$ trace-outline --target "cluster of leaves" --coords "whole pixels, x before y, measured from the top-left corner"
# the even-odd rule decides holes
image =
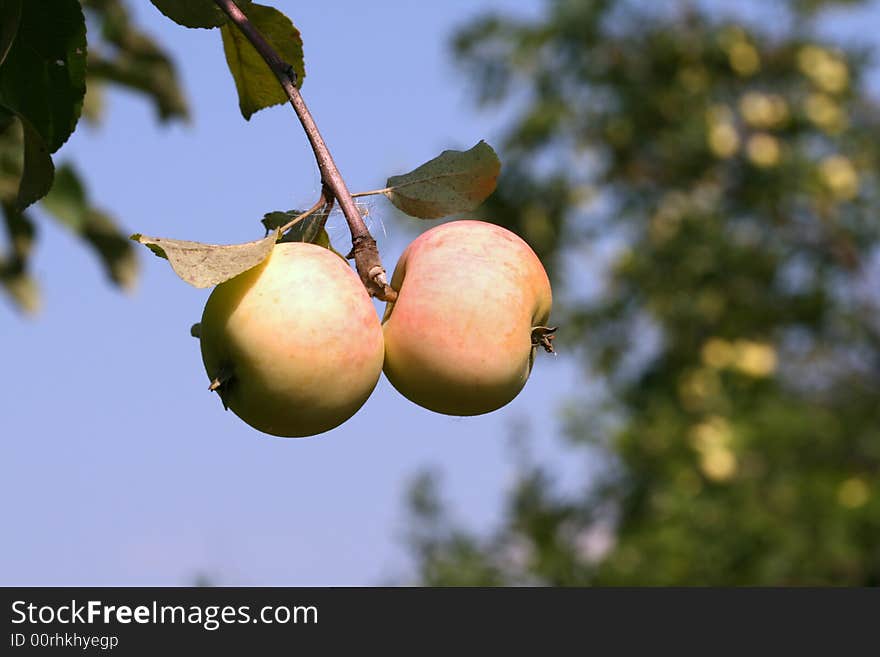
[[[146,236],[136,233],[130,238],[148,247],[156,255],[167,260],[176,274],[184,281],[198,288],[216,286],[256,266],[268,257],[276,243],[299,241],[314,243],[334,251],[325,227],[331,206],[328,202],[316,212],[296,210],[268,212],[261,221],[266,231],[265,238],[241,244],[224,245]],[[385,188],[358,195],[382,194],[404,213],[420,218],[437,218],[456,213],[470,212],[480,205],[494,190],[500,170],[500,163],[492,148],[482,141],[466,152],[449,150],[407,174],[389,177]]]
[[[267,232],[265,238],[242,244],[223,245],[145,236],[139,233],[132,235],[132,239],[148,247],[155,255],[167,259],[179,278],[196,287],[210,287],[226,281],[255,266],[268,257],[277,242],[306,241],[333,249],[324,227],[333,203],[331,198],[317,212],[292,210],[267,212],[261,221]],[[482,141],[466,152],[448,151],[406,174],[389,178],[384,189],[359,194],[382,194],[404,213],[421,218],[435,218],[473,210],[494,191],[501,164],[491,147]],[[253,45],[247,35],[231,22],[225,13],[211,0],[151,0],[163,14],[177,23],[190,28],[220,28],[226,61],[237,90],[241,114],[247,121],[256,111],[288,101],[288,96],[275,71]],[[266,41],[286,67],[283,75],[289,76],[292,71],[296,88],[301,87],[305,74],[301,35],[290,19],[275,8],[256,4],[248,0],[236,0],[236,4],[254,30]]]
[[[161,121],[187,117],[187,108],[171,62],[161,49],[131,22],[122,0],[8,0],[0,3],[0,198],[10,243],[9,252],[0,259],[0,283],[23,310],[35,310],[38,304],[37,287],[27,270],[36,230],[27,208],[41,199],[43,208],[94,248],[114,283],[127,287],[135,280],[137,263],[130,243],[119,230],[114,219],[91,203],[80,177],[71,163],[56,169],[52,156],[74,132],[81,114],[95,122],[101,117],[101,87],[108,82],[142,92],[153,100]],[[493,190],[501,166],[492,148],[481,142],[467,152],[448,151],[410,173],[390,178],[381,193],[405,213],[427,219],[475,209]],[[307,240],[330,247],[324,226],[330,206],[292,230],[297,211],[267,213],[275,233],[247,244],[217,245],[136,235],[131,238],[149,247],[155,254],[168,259],[179,277],[198,288],[216,285],[258,264],[268,256],[277,240]],[[273,69],[213,0],[153,0],[153,4],[173,21],[190,28],[219,28],[226,61],[237,90],[240,110],[246,121],[257,111],[289,100]],[[235,0],[238,7],[294,75],[296,87],[302,86],[305,74],[301,35],[290,19],[277,9],[244,0]],[[86,14],[100,26],[100,39],[86,43]]]
[[[10,246],[0,257],[0,283],[21,309],[32,311],[39,306],[39,291],[28,269],[36,234],[36,224],[28,208],[39,200],[46,213],[64,225],[96,252],[112,282],[124,287],[133,283],[137,273],[137,263],[132,247],[111,216],[93,205],[75,168],[70,162],[56,168],[52,156],[75,130],[81,116],[97,124],[102,115],[102,88],[108,84],[142,93],[155,104],[160,121],[187,118],[187,106],[170,60],[156,43],[136,27],[120,0],[4,0],[0,5],[0,197]],[[86,41],[86,21],[97,27],[99,36]]]
[[[553,319],[563,326],[558,341],[583,355],[584,375],[605,381],[605,395],[580,393],[564,417],[574,447],[602,474],[585,482],[581,495],[561,494],[548,467],[528,463],[498,528],[488,536],[463,531],[449,516],[431,479],[421,479],[412,493],[412,546],[425,584],[880,584],[880,302],[876,290],[880,221],[880,106],[864,90],[870,52],[838,47],[817,37],[814,26],[827,2],[791,0],[791,24],[775,32],[717,17],[702,5],[666,8],[609,0],[551,0],[542,19],[533,23],[490,15],[460,31],[454,44],[484,103],[512,102],[519,111],[502,146],[507,165],[486,212],[528,238],[551,267],[559,293]],[[582,294],[586,276],[603,279],[599,293]],[[593,258],[612,252],[601,266]]]
[[[324,226],[332,204],[328,203],[317,213],[292,210],[268,212],[262,222],[268,234],[262,239],[242,244],[224,245],[133,235],[132,239],[147,246],[156,255],[168,259],[174,271],[185,281],[197,287],[211,287],[230,279],[262,262],[270,254],[277,241],[309,241],[332,249]],[[500,167],[497,155],[484,141],[466,152],[446,151],[408,174],[388,178],[386,188],[363,194],[382,194],[403,212],[421,218],[436,218],[475,209],[494,190]],[[190,28],[220,28],[227,64],[235,82],[242,116],[247,120],[258,110],[286,102],[288,96],[273,70],[243,32],[238,29],[216,5],[208,0],[153,0],[153,4],[175,22]],[[294,74],[296,86],[301,87],[305,74],[301,35],[289,18],[275,8],[252,3],[248,0],[237,0],[236,4],[256,31],[265,39]]]
[[[286,102],[287,98],[274,73],[253,46],[235,26],[231,25],[225,13],[211,0],[152,0],[153,4],[165,15],[180,25],[191,28],[220,28],[224,53],[238,93],[240,110],[246,121],[259,110]],[[252,24],[293,70],[296,75],[296,86],[301,88],[305,75],[304,60],[300,33],[289,18],[275,8],[254,3],[249,0],[236,0],[236,4]]]

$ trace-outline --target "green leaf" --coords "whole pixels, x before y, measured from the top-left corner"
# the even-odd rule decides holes
[[[432,219],[474,210],[494,191],[500,170],[500,162],[494,150],[484,141],[480,142],[468,151],[447,150],[437,157],[406,174],[392,177],[387,180],[385,195],[398,209],[411,216],[426,219]]]
[[[30,254],[36,233],[35,225],[26,214],[19,211],[12,203],[2,202],[2,210],[12,252],[15,258],[24,261]]]
[[[305,242],[315,244],[327,248],[331,248],[329,236],[324,226],[326,221],[326,217],[322,218],[318,217],[309,217],[295,225],[282,236],[279,242]]]
[[[287,211],[275,211],[266,213],[261,221],[268,235],[269,231],[280,229],[294,218],[306,212],[305,210],[291,210]]]
[[[226,24],[220,29],[227,63],[238,93],[240,110],[246,120],[261,109],[286,102],[287,97],[274,73],[246,38],[234,25]],[[279,54],[286,63],[292,66],[297,76],[297,87],[301,87],[305,74],[301,37],[299,31],[283,13],[271,7],[254,4],[244,11],[252,23]]]
[[[84,0],[84,5],[93,19],[100,27],[100,33],[110,48],[90,47],[88,59],[88,89],[84,103],[83,114],[91,120],[94,116],[96,98],[93,93],[96,79],[112,82],[129,88],[145,95],[153,101],[162,121],[174,118],[188,118],[188,109],[186,99],[178,80],[173,61],[157,42],[138,28],[130,18],[126,6],[119,0]]]
[[[180,25],[191,28],[212,28],[222,26],[227,20],[226,14],[217,6],[213,0],[151,0],[152,4],[164,15]],[[242,0],[238,0],[237,4],[242,5]]]
[[[85,90],[86,56],[86,31],[84,18],[78,0],[28,0],[23,7],[18,33],[0,70],[0,104],[29,121],[53,153],[64,144],[75,128],[80,112]]]
[[[20,209],[24,209],[47,194],[53,185],[54,168],[49,149],[41,136],[26,119],[22,118],[24,147],[23,169],[16,203]]]
[[[68,138],[75,128],[80,114],[85,90],[86,48],[85,22],[78,0],[29,0],[23,5],[17,34],[0,69],[0,105],[18,116],[24,124],[25,162],[18,198],[19,207],[24,208],[45,194],[51,186],[53,171],[50,157]]]
[[[344,256],[333,248],[331,241],[325,227],[328,216],[325,209],[300,221],[287,231],[278,239],[278,243],[291,242],[306,242],[318,245],[331,250],[345,260]],[[292,210],[287,212],[279,211],[267,213],[261,221],[267,231],[279,229],[296,217],[304,213],[304,210]]]
[[[90,71],[88,82],[87,92],[84,99],[82,111],[82,118],[91,124],[96,126],[100,124],[104,116],[106,104],[105,100],[106,94],[103,83],[99,79],[92,76]]]
[[[18,193],[23,161],[23,137],[21,123],[16,117],[0,109],[0,201],[13,204]]]
[[[168,259],[175,273],[186,282],[198,288],[215,286],[240,274],[263,262],[273,249],[278,236],[276,232],[260,240],[242,244],[226,245],[214,245],[188,241],[148,237],[136,233],[129,238],[143,244],[160,257]]]
[[[130,289],[135,284],[139,271],[139,266],[137,257],[129,239],[122,233],[113,219],[108,215],[99,210],[91,208],[87,217],[86,226],[83,236],[100,257],[107,273],[113,282],[125,289]]]
[[[0,258],[0,284],[19,309],[28,314],[35,314],[40,309],[40,299],[38,286],[34,280],[18,262]]]
[[[318,244],[329,248],[329,238],[324,228],[328,217],[324,210],[318,211],[302,220],[286,231],[277,242],[306,242]],[[261,221],[267,231],[279,229],[306,211],[302,210],[292,210],[288,211],[276,211],[267,213]]]
[[[35,313],[39,308],[39,292],[36,283],[28,274],[28,261],[35,233],[35,228],[31,220],[10,202],[4,201],[0,207],[2,211],[11,249],[8,257],[0,257],[0,284],[20,310],[30,314]]]
[[[3,64],[17,33],[21,15],[21,8],[22,0],[0,0],[0,67]]]
[[[54,184],[51,191],[42,201],[42,207],[59,219],[71,230],[78,233],[83,231],[87,222],[89,207],[85,189],[79,177],[70,164],[63,164],[57,171]]]
[[[329,236],[325,228],[326,217],[309,217],[295,225],[282,236],[278,241],[279,243],[288,242],[305,242],[315,244],[331,250],[340,255],[332,246]]]
[[[114,60],[96,56],[89,58],[89,76],[97,79],[115,83],[148,96],[154,102],[160,121],[166,121],[172,118],[188,118],[188,108],[184,94],[178,83],[171,63],[167,60],[149,56],[142,57],[119,54]]]
[[[0,108],[0,148],[0,199],[4,203],[14,203],[20,211],[35,200],[45,195],[52,183],[54,167],[43,140],[26,121],[6,112]]]
[[[138,263],[133,246],[111,216],[91,205],[82,182],[72,166],[65,164],[58,169],[52,189],[42,202],[42,207],[58,219],[75,234],[83,240],[95,251],[101,260],[106,272],[113,282],[124,288],[131,288],[136,280],[138,272]]]

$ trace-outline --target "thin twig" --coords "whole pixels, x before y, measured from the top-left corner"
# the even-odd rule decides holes
[[[352,238],[352,251],[358,272],[369,292],[380,299],[393,301],[397,294],[388,284],[385,270],[381,262],[375,241],[364,222],[348,189],[296,85],[296,75],[292,67],[286,63],[232,0],[215,0],[216,4],[223,10],[232,22],[256,49],[278,79],[297,115],[311,145],[322,179],[323,186],[329,190],[338,202],[348,224]]]
[[[353,198],[363,197],[367,196],[384,194],[388,192],[393,191],[394,188],[390,187],[374,190],[369,191],[359,192],[351,194]]]

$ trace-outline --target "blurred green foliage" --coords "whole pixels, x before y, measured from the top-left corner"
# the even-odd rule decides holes
[[[582,0],[551,0],[541,20],[531,22],[490,15],[462,29],[455,38],[455,50],[483,103],[515,110],[501,150],[503,165],[499,188],[480,213],[524,235],[540,254],[554,278],[560,350],[581,355],[586,379],[603,382],[605,394],[574,390],[565,418],[571,455],[601,466],[576,495],[559,491],[552,469],[529,460],[507,501],[502,523],[489,534],[473,534],[456,524],[431,475],[421,477],[412,488],[410,539],[421,583],[432,585],[538,584],[543,585],[880,585],[880,310],[876,291],[880,272],[880,108],[864,89],[871,53],[824,42],[815,31],[828,5],[854,5],[858,2],[788,1],[789,20],[773,30],[720,18],[703,4]]]
[[[42,155],[45,167],[37,172],[40,192],[29,196],[27,204],[20,203],[19,186],[25,169],[26,133],[19,118],[0,106],[0,203],[5,221],[8,246],[0,255],[0,285],[19,309],[30,313],[39,309],[39,289],[30,272],[30,258],[38,231],[32,212],[26,208],[33,198],[42,197],[51,184],[48,195],[42,199],[41,208],[67,228],[93,250],[113,283],[123,287],[133,285],[137,275],[137,260],[132,243],[113,217],[93,205],[73,164],[65,163],[55,170],[44,149]],[[73,115],[69,129],[73,130],[82,108],[82,118],[94,124],[99,124],[103,112],[105,87],[127,88],[143,95],[153,103],[160,121],[188,118],[188,108],[171,60],[161,47],[132,21],[123,0],[80,0],[89,29],[85,98],[56,97],[43,104],[42,110]],[[27,0],[25,4],[15,1],[0,4],[0,43],[12,34],[12,45],[24,38],[18,18],[38,9],[58,13],[51,0]],[[34,97],[33,86],[40,86],[22,70],[3,70],[11,91],[29,98]],[[40,43],[60,21],[49,23],[40,18],[33,21],[27,36]],[[29,48],[28,52],[37,63],[52,70],[59,69],[52,52]],[[5,65],[10,68],[15,62],[6,61]],[[52,153],[60,143],[48,149]]]

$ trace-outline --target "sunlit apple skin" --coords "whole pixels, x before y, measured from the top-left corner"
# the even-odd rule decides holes
[[[250,426],[269,434],[286,437],[303,437],[325,432],[345,422],[361,407],[373,390],[381,373],[384,348],[380,321],[362,282],[342,258],[326,248],[306,243],[279,243],[264,263],[216,287],[208,299],[201,322],[201,350],[208,378],[229,378],[218,390],[226,406]]]
[[[397,390],[413,402],[434,411],[450,415],[465,416],[487,413],[506,405],[518,395],[529,377],[533,360],[532,327],[546,325],[551,309],[552,297],[549,279],[538,257],[522,239],[504,228],[481,221],[460,220],[440,225],[422,234],[407,247],[395,268],[391,285],[400,292],[396,302],[387,306],[383,323],[385,342],[385,375]]]

